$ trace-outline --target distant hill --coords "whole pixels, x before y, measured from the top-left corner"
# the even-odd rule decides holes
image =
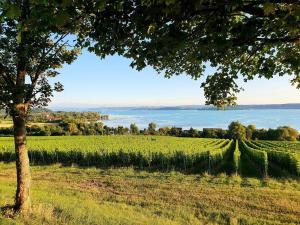
[[[273,104],[253,105],[240,105],[228,107],[227,106],[226,110],[240,110],[259,109],[300,109],[300,103],[294,103],[292,104]],[[188,105],[186,106],[175,106],[157,107],[153,108],[156,109],[161,109],[168,110],[168,109],[175,110],[173,109],[182,110],[219,110],[219,109],[213,106],[201,105]]]
[[[240,105],[233,108],[234,109],[240,109],[238,110],[245,109],[300,109],[300,103],[291,103],[289,104],[273,104],[257,105]]]
[[[201,105],[183,105],[179,106],[151,106],[131,107],[105,107],[93,108],[87,109],[93,111],[97,111],[105,109],[115,109],[142,110],[220,110],[213,106]],[[227,109],[225,110],[246,110],[273,109],[300,109],[300,103],[291,103],[289,104],[273,104],[253,105],[239,105],[225,108]]]

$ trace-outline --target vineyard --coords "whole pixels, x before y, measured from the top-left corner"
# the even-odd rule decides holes
[[[268,174],[277,173],[278,170],[284,173],[282,174],[287,174],[300,175],[300,142],[291,142],[269,141],[241,141],[241,151],[246,153],[245,155],[252,161],[256,162],[261,174],[264,176],[268,176]]]
[[[225,139],[184,138],[157,136],[85,136],[51,137],[28,137],[29,156],[32,165],[42,165],[60,163],[68,165],[75,164],[81,166],[112,167],[116,167],[131,166],[144,169],[175,170],[187,172],[203,172],[214,173],[223,172],[240,174],[244,176],[252,175],[266,177],[270,175],[287,175],[298,176],[300,173],[300,143],[296,142],[252,141],[236,141]],[[15,160],[14,147],[13,138],[0,138],[0,161],[11,162]]]

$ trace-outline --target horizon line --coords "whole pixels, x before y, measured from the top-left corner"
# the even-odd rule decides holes
[[[87,108],[91,109],[100,108],[142,108],[148,108],[171,107],[197,107],[201,106],[202,107],[216,107],[212,105],[198,104],[184,104],[170,105],[166,104],[158,105],[114,105],[81,105],[83,104],[64,106],[59,104],[59,105],[48,106],[45,108]],[[258,106],[277,105],[293,105],[300,104],[300,102],[291,102],[289,103],[265,103],[245,104],[238,104],[234,106],[230,106],[228,107],[248,106]]]

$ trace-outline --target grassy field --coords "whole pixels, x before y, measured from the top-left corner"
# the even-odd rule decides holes
[[[203,175],[187,175],[177,172],[150,172],[135,170],[131,168],[108,169],[64,167],[58,164],[50,166],[32,166],[32,194],[34,215],[31,219],[9,218],[10,212],[2,212],[0,224],[116,224],[226,224],[299,224],[300,218],[300,183],[293,179],[270,179],[243,178],[239,176],[228,176],[222,173],[217,176]],[[15,169],[13,163],[5,164],[1,163],[0,168],[0,206],[12,205],[15,188]]]
[[[142,224],[300,224],[300,181],[297,173],[300,144],[296,142],[247,141],[241,142],[217,139],[179,138],[173,137],[151,136],[74,136],[70,137],[28,137],[29,154],[32,166],[32,185],[33,215],[30,219],[16,217],[12,218],[10,207],[13,203],[15,188],[15,172],[13,142],[12,138],[0,138],[0,198],[0,224]]]

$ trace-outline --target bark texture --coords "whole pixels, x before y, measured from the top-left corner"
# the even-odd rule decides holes
[[[11,114],[13,119],[14,125],[14,137],[15,145],[16,161],[17,183],[17,189],[15,199],[15,210],[23,216],[27,216],[31,214],[30,185],[31,176],[30,175],[30,167],[28,153],[26,146],[26,119],[28,108],[29,103],[25,101],[26,90],[25,79],[29,62],[28,59],[29,52],[28,47],[30,44],[29,38],[28,40],[29,31],[24,29],[20,29],[19,31],[21,35],[20,43],[17,49],[17,70],[13,105],[11,110]],[[19,24],[26,27],[26,21],[30,13],[29,0],[22,0],[21,3],[21,15],[19,19]]]
[[[19,213],[27,217],[31,212],[30,188],[30,181],[31,177],[30,172],[30,166],[27,148],[26,147],[26,134],[25,117],[21,115],[13,115],[14,129],[14,137],[15,145],[16,161],[17,183],[17,189],[15,199],[15,210]]]

